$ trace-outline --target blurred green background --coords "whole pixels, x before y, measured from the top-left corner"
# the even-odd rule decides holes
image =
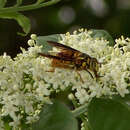
[[[31,11],[21,12],[30,19],[31,23],[31,32],[25,37],[24,37],[17,35],[17,32],[22,32],[22,28],[19,26],[15,20],[0,19],[0,53],[3,54],[3,52],[7,52],[7,54],[12,56],[12,57],[16,56],[16,54],[20,52],[20,46],[27,48],[27,41],[30,37],[29,38],[30,34],[34,33],[38,35],[46,35],[55,34],[66,33],[67,31],[72,32],[77,29],[79,28],[96,29],[103,29],[107,31],[111,34],[113,38],[118,38],[122,35],[124,35],[124,37],[130,37],[130,0],[61,0],[61,2],[52,6],[39,9]],[[23,0],[23,5],[31,4],[35,2],[35,0]],[[7,6],[11,6],[15,4],[15,0],[12,0],[8,1]]]

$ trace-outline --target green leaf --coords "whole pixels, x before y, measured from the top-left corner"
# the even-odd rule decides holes
[[[9,126],[9,123],[5,122],[4,126],[5,130],[11,130],[11,126]]]
[[[45,1],[46,0],[37,0],[37,2],[35,3],[39,4]]]
[[[127,109],[130,109],[130,94],[126,94],[128,95],[124,95],[126,96],[122,98],[121,96],[117,95],[113,96],[112,99],[117,101],[123,104],[123,105],[127,105],[125,106],[129,108]]]
[[[130,130],[130,109],[128,109],[128,107],[117,101],[109,99],[95,99],[97,98],[93,99],[89,105],[88,110],[88,120],[92,130]]]
[[[114,41],[112,37],[107,31],[103,30],[99,30],[91,29],[92,33],[91,36],[94,38],[103,38],[108,41],[109,41],[109,45],[111,46],[114,46]]]
[[[47,42],[48,41],[53,41],[57,42],[61,39],[60,34],[52,34],[54,35],[42,36],[38,36],[36,41],[37,45],[42,45],[43,46],[42,50],[43,52],[47,52],[52,49],[52,45],[51,47]]]
[[[17,7],[21,5],[22,4],[22,0],[17,0],[16,3],[15,7]]]
[[[33,130],[78,130],[77,120],[75,119],[73,115],[66,106],[58,101],[54,101],[53,104],[44,106],[44,107],[41,113],[40,114],[40,120],[34,124],[32,126]]]
[[[0,8],[3,8],[5,5],[7,1],[8,0],[0,0]]]
[[[29,33],[31,27],[30,22],[30,20],[25,16],[20,13],[16,12],[12,12],[10,13],[6,13],[0,14],[0,18],[9,19],[15,19],[22,28],[26,35]]]

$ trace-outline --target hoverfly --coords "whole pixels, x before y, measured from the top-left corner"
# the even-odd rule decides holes
[[[81,77],[79,72],[77,71],[85,70],[89,73],[92,78],[94,78],[91,72],[93,72],[97,80],[98,77],[100,77],[97,73],[99,69],[99,67],[101,63],[98,62],[96,58],[90,57],[88,54],[84,53],[81,52],[75,49],[68,46],[64,45],[63,44],[52,41],[47,41],[49,45],[50,45],[59,49],[60,49],[60,52],[57,52],[55,55],[50,53],[37,53],[40,55],[44,57],[46,57],[52,59],[52,64],[51,64],[53,68],[61,68],[72,69],[76,70],[79,75],[82,82],[84,82]],[[51,71],[49,72],[54,72],[52,71]]]

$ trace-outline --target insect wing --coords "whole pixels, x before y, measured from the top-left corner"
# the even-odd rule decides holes
[[[70,61],[72,60],[67,58],[56,56],[50,54],[42,53],[37,53],[40,55],[44,57],[45,57],[58,60],[66,61]]]
[[[83,54],[79,51],[68,46],[55,42],[51,41],[47,41],[50,45],[60,49],[62,50],[58,53],[57,54],[58,56],[66,59],[71,59],[73,62],[77,57],[78,56],[80,55]]]
[[[49,45],[50,44],[52,46],[59,48],[63,50],[71,51],[72,53],[72,51],[75,52],[81,52],[77,50],[68,46],[62,44],[57,42],[51,41],[47,41]]]
[[[37,53],[40,55],[44,57],[46,57],[52,59],[53,59],[52,62],[52,66],[54,67],[63,68],[67,68],[72,69],[74,66],[71,59],[60,57],[48,54],[42,53]]]

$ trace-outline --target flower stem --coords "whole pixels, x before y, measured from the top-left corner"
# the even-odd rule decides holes
[[[74,117],[78,117],[82,114],[87,111],[88,104],[86,104],[82,106],[78,108],[77,108],[74,110],[72,112],[74,116]]]
[[[52,5],[57,3],[62,0],[51,0],[49,1],[44,3],[38,4],[37,3],[30,5],[23,6],[19,7],[14,7],[16,6],[12,7],[2,8],[0,9],[0,13],[5,13],[12,12],[25,11],[36,9],[41,8],[43,7]]]

